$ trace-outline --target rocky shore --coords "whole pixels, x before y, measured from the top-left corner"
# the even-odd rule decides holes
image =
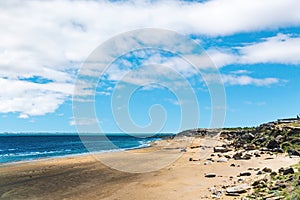
[[[265,160],[272,160],[279,156],[284,156],[292,158],[300,156],[300,120],[296,118],[291,118],[263,124],[257,127],[218,129],[195,129],[182,132],[178,135],[190,137],[203,137],[214,136],[219,132],[220,145],[213,146],[213,152],[206,160],[203,165],[211,165],[215,163],[242,160],[250,160],[255,158],[259,158]],[[270,166],[266,166],[262,168],[254,168],[250,167],[245,171],[238,173],[235,177],[230,175],[229,180],[232,184],[224,185],[219,188],[214,187],[209,189],[212,198],[222,198],[223,195],[229,196],[240,197],[237,199],[265,199],[269,200],[282,199],[300,199],[300,164],[284,168],[282,167],[276,170]],[[220,175],[209,172],[203,175],[207,178],[214,178]],[[241,166],[231,163],[230,167],[236,168]],[[189,161],[196,161],[190,157]]]

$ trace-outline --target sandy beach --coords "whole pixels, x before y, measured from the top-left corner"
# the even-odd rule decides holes
[[[158,141],[148,148],[133,150],[130,151],[131,156],[126,156],[126,152],[117,152],[93,155],[83,155],[67,157],[46,159],[22,163],[3,165],[0,168],[0,195],[1,199],[98,199],[109,200],[126,199],[134,200],[145,199],[149,200],[164,199],[183,199],[187,200],[202,199],[212,199],[212,189],[222,190],[226,187],[233,186],[237,184],[250,183],[256,179],[261,178],[265,175],[256,175],[255,170],[261,169],[267,166],[273,170],[277,170],[281,167],[286,167],[295,164],[299,162],[299,158],[291,158],[283,154],[273,155],[265,154],[260,157],[254,157],[250,160],[231,160],[227,161],[217,158],[215,162],[207,161],[204,157],[209,158],[213,150],[213,146],[208,146],[206,140],[202,138],[186,138],[189,142],[169,140]],[[143,160],[142,166],[153,166],[158,165],[161,159],[165,156],[177,154],[181,156],[173,162],[158,170],[145,173],[133,173],[125,172],[110,168],[99,161],[107,159],[115,165],[121,165],[125,166],[136,162],[135,155],[147,155],[152,152],[159,151],[161,157],[154,157],[159,155],[154,153],[152,158]],[[251,175],[243,178],[239,177],[240,172],[249,171]],[[204,176],[208,173],[215,173],[216,177],[210,179]],[[222,195],[221,199],[233,199],[237,197]],[[215,144],[221,144],[223,141],[215,141]],[[247,192],[239,197],[245,196]],[[205,150],[205,154],[201,151]]]

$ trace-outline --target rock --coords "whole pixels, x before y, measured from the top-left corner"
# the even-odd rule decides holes
[[[288,150],[289,156],[299,156],[300,158],[300,152],[293,149],[290,149]]]
[[[270,168],[265,167],[262,171],[267,173],[271,173],[272,171],[272,169]]]
[[[237,182],[241,182],[245,180],[243,178],[239,178],[238,180],[237,178]]]
[[[221,163],[224,162],[228,162],[228,159],[223,157],[221,158],[220,158],[216,161]]]
[[[280,140],[281,140],[285,137],[281,135],[278,135],[275,139],[276,142],[280,142]]]
[[[279,143],[275,140],[270,140],[267,145],[267,148],[271,149],[280,148],[280,147]]]
[[[258,151],[254,152],[255,157],[261,157],[260,153],[261,152]]]
[[[250,154],[245,154],[242,158],[242,159],[247,160],[251,159],[252,155]]]
[[[216,174],[214,173],[206,173],[205,176],[207,178],[212,178],[216,177]]]
[[[245,150],[255,150],[256,149],[256,145],[254,144],[245,144],[244,146]]]
[[[187,152],[186,148],[182,148],[184,149],[181,149],[181,152]]]
[[[262,137],[257,139],[256,139],[254,143],[258,145],[263,143],[268,139],[266,137]]]
[[[283,188],[286,188],[287,185],[286,184],[283,180],[280,180],[276,182],[275,185],[276,186]]]
[[[273,171],[269,174],[272,176],[276,176],[278,174],[274,171]]]
[[[291,167],[288,168],[283,170],[283,175],[294,174],[295,173],[293,168]]]
[[[241,171],[240,176],[251,176],[251,172],[245,171],[246,172],[242,172]]]
[[[189,158],[189,161],[193,161],[193,158]]]
[[[225,158],[230,159],[231,159],[231,156],[229,155],[224,155]]]
[[[217,153],[217,152],[224,153],[230,151],[230,150],[224,147],[214,147],[214,152]]]
[[[240,196],[240,194],[238,193],[226,193],[227,196]]]
[[[231,167],[235,167],[236,166],[233,162],[230,166]]]
[[[242,159],[243,153],[242,152],[238,152],[234,154],[233,157],[235,160],[239,160]]]
[[[263,174],[262,171],[258,171],[256,175],[262,175]]]
[[[250,189],[250,186],[246,184],[241,184],[243,185],[240,185],[232,187],[227,188],[226,191],[227,194],[239,194],[247,192],[248,189]]]

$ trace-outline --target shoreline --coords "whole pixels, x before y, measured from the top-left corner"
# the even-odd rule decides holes
[[[149,148],[153,142],[163,140],[163,138],[158,138],[154,140],[140,145],[136,147],[127,148],[121,149],[110,150],[106,150],[91,152],[86,152],[70,154],[62,155],[58,155],[46,157],[35,158],[23,160],[18,161],[4,162],[0,162],[0,167],[3,166],[9,165],[20,164],[29,162],[33,162],[42,160],[46,160],[51,159],[68,157],[81,156],[92,154],[96,154],[111,153],[122,151],[128,151],[138,149]]]
[[[80,153],[72,154],[57,156],[45,157],[41,158],[31,159],[19,161],[8,162],[0,163],[0,169],[2,166],[15,165],[33,162],[46,161],[52,159],[66,158],[73,157],[88,156],[92,156],[92,154],[97,154],[95,155],[102,154],[111,153],[128,151],[142,149],[151,147],[152,140],[149,145],[148,143],[147,146],[142,145],[138,147],[134,147],[130,148],[113,150],[107,150],[91,152],[84,152]],[[160,140],[155,140],[158,141]]]

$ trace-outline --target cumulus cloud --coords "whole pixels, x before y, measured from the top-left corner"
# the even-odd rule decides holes
[[[0,112],[19,112],[21,118],[54,112],[71,94],[76,73],[81,63],[102,42],[119,33],[139,28],[151,27],[175,30],[185,34],[196,34],[212,36],[218,36],[231,35],[237,33],[300,25],[300,1],[296,0],[247,0],[243,1],[235,0],[213,0],[200,3],[194,2],[172,1],[111,1],[82,1],[64,0],[42,1],[36,0],[28,1],[14,0],[14,1],[0,1],[0,25],[2,29],[0,33],[0,82],[2,90],[0,94],[1,101]],[[267,39],[259,45],[255,44],[240,49],[241,56],[239,58],[226,52],[210,51],[211,55],[217,65],[225,65],[236,62],[240,63],[259,62],[278,62],[299,63],[299,57],[297,53],[300,46],[297,39],[280,35],[279,38]],[[41,77],[54,82],[45,84],[29,83],[20,79],[35,76]],[[244,77],[237,83],[254,83],[259,86],[264,84],[255,79],[248,80]],[[236,82],[227,77],[228,82],[232,84]],[[272,79],[268,79],[264,82],[276,82]],[[281,49],[288,49],[287,53]]]

